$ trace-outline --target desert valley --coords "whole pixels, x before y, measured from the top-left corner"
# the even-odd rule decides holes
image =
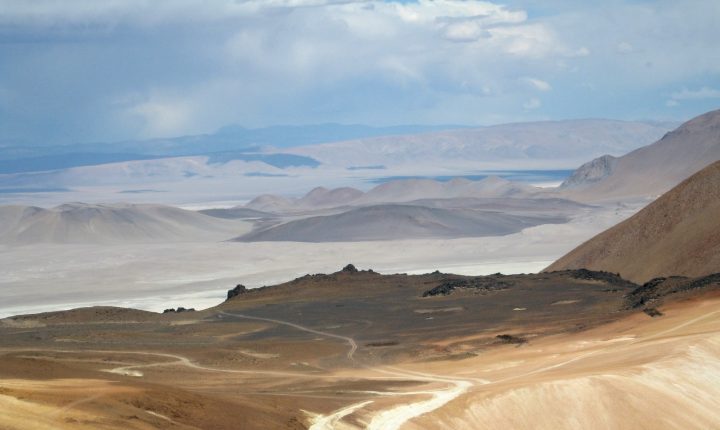
[[[720,218],[720,161],[703,168],[701,160],[720,159],[720,110],[689,121],[656,142],[605,164],[604,160],[585,163],[560,186],[542,188],[493,176],[478,180],[396,179],[363,191],[352,188],[316,188],[300,199],[263,195],[241,206],[193,211],[159,204],[67,204],[46,209],[19,205],[2,207],[6,294],[18,306],[63,306],[88,300],[137,304],[155,312],[108,305],[18,316],[11,304],[0,321],[3,428],[370,428],[566,428],[651,427],[704,428],[720,426],[713,375],[718,367]],[[652,179],[639,183],[627,177],[654,159],[675,156],[677,169],[645,174]],[[553,263],[543,260],[588,239],[584,244]],[[592,234],[640,209],[626,220],[591,239]],[[91,263],[73,266],[80,259]]]
[[[720,7],[706,0],[679,2],[617,0],[611,3],[451,0],[96,1],[0,0],[0,430],[188,430],[653,429],[720,429],[720,65],[716,56]]]

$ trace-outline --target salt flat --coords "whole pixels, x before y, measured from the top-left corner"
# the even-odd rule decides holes
[[[350,262],[362,268],[371,268],[381,273],[420,273],[438,270],[480,275],[498,272],[517,273],[535,272],[595,234],[629,216],[639,208],[639,204],[617,207],[595,208],[580,212],[570,223],[558,225],[540,225],[508,236],[441,240],[415,240],[321,243],[274,242],[241,243],[237,242],[199,242],[103,245],[91,244],[41,244],[22,246],[0,246],[0,316],[101,304],[137,307],[141,309],[157,311],[173,306],[205,308],[224,300],[225,292],[239,282],[251,288],[283,282],[308,273],[331,272]]]

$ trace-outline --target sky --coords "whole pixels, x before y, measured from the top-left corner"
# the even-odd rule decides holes
[[[388,1],[356,0],[0,0],[0,145],[58,144],[155,138],[208,133],[230,124],[253,127],[287,124],[340,123],[378,125],[417,124],[487,125],[511,122],[581,118],[683,120],[720,106],[720,1],[607,0],[600,2],[552,0],[509,0],[502,2],[447,0]]]

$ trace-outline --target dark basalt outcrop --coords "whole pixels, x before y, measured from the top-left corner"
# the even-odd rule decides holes
[[[421,297],[446,296],[452,294],[455,290],[459,289],[474,290],[478,292],[486,292],[502,290],[509,288],[514,285],[512,282],[496,279],[496,275],[493,277],[479,277],[467,279],[454,279],[446,280],[439,285],[423,293]]]
[[[643,310],[644,313],[653,318],[663,316],[663,313],[658,310],[659,309],[653,308],[647,308]]]
[[[571,270],[567,271],[573,278],[583,280],[601,281],[613,285],[617,286],[635,288],[637,284],[624,279],[618,274],[604,271],[596,271],[585,269],[578,269],[576,270]]]
[[[655,278],[636,288],[625,296],[626,309],[637,309],[659,302],[665,297],[671,295],[698,289],[711,288],[720,288],[720,272],[703,277],[693,279],[681,276],[666,277]]]
[[[521,337],[507,334],[496,335],[496,343],[509,344],[518,344],[516,345],[527,343],[526,339]]]
[[[243,285],[242,284],[238,284],[237,286],[232,289],[227,291],[227,300],[229,300],[239,295],[245,294],[248,292],[247,288]]]
[[[169,313],[178,313],[189,312],[193,312],[196,310],[193,308],[189,308],[179,307],[176,309],[172,308],[166,309],[163,311],[164,314]]]
[[[342,270],[343,273],[357,273],[358,271],[358,269],[352,264],[347,264]]]

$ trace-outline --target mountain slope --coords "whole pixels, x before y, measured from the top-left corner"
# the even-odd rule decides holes
[[[9,244],[54,243],[116,243],[166,241],[215,240],[223,240],[249,230],[249,223],[225,220],[190,211],[167,206],[122,204],[112,205],[96,205],[80,203],[60,205],[51,209],[24,206],[0,206],[0,220],[2,224],[0,231],[0,243]]]
[[[720,159],[720,110],[715,110],[690,120],[651,145],[636,150],[615,160],[596,160],[581,167],[563,186],[573,197],[586,200],[621,197],[646,196],[661,194],[709,164]],[[593,166],[600,172],[600,177],[596,174],[592,174]]]
[[[401,165],[445,166],[456,168],[460,165],[477,168],[536,168],[540,169],[573,167],[586,160],[605,154],[622,155],[641,146],[652,143],[677,125],[666,123],[653,123],[592,119],[582,120],[553,121],[507,124],[485,127],[443,131],[400,136],[384,136],[293,148],[286,152],[312,157],[324,163],[337,166],[380,165],[390,166]]]
[[[449,181],[441,181],[430,179],[399,179],[380,184],[365,193],[354,188],[348,187],[329,189],[322,187],[315,188],[298,200],[275,195],[262,195],[255,198],[245,205],[245,208],[259,211],[282,212],[351,206],[360,206],[393,203],[404,203],[412,201],[429,199],[535,197],[543,193],[542,189],[518,182],[511,181],[495,176],[491,176],[480,180],[470,180],[462,178],[455,178]]]
[[[357,208],[335,215],[312,217],[293,221],[263,230],[249,233],[236,239],[245,242],[268,241],[325,242],[430,238],[446,238],[492,236],[511,234],[524,228],[541,224],[566,222],[566,218],[559,216],[531,216],[511,215],[497,212],[465,210],[452,210],[408,205],[388,204]]]
[[[701,276],[720,271],[720,161],[712,164],[683,182],[632,217],[586,242],[548,267],[546,271],[582,268],[619,273],[623,278],[638,282],[644,282],[655,277],[676,275],[691,276]]]

